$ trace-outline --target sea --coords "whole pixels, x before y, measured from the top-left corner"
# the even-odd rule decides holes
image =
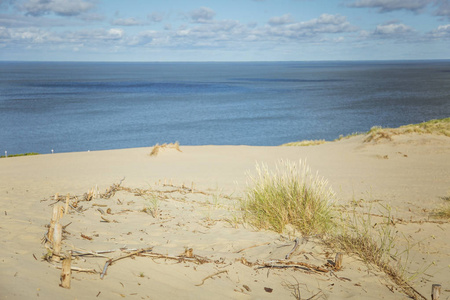
[[[89,151],[124,148],[145,147],[178,141],[182,145],[239,145],[272,146],[295,141],[318,139],[333,140],[342,135],[368,131],[373,126],[394,127],[450,116],[450,60],[434,61],[255,62],[0,62],[0,153],[14,154],[31,152],[50,153]]]

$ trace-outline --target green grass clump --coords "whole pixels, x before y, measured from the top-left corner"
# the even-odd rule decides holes
[[[326,141],[322,139],[323,140],[305,140],[296,142],[292,142],[280,145],[283,146],[313,146],[322,144],[326,143]]]
[[[8,154],[7,158],[8,157],[13,157],[26,156],[39,155],[39,153],[29,152],[31,153],[12,154]],[[0,156],[0,158],[4,158],[7,156],[2,155],[4,156]]]
[[[450,219],[450,204],[448,204],[436,210],[433,214],[434,217],[441,219]]]
[[[252,184],[248,189],[244,198],[241,202],[241,206],[244,220],[258,228],[269,229],[282,233],[288,223],[305,235],[325,233],[334,226],[332,210],[332,203],[334,196],[334,192],[328,186],[327,181],[317,175],[313,175],[308,167],[300,161],[298,164],[291,162],[284,162],[282,161],[273,172],[269,171],[266,165],[257,165],[257,176],[252,178]]]

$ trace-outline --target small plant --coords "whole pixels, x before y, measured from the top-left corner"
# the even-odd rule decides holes
[[[278,232],[282,232],[288,224],[289,224],[304,234],[321,234],[332,228],[334,224],[332,218],[332,208],[331,206],[334,195],[332,191],[327,185],[327,181],[317,175],[312,175],[310,170],[303,162],[295,163],[282,161],[277,167],[275,172],[270,172],[265,164],[261,166],[257,165],[257,176],[252,179],[252,185],[248,190],[245,197],[241,202],[241,206],[244,220],[259,228],[270,229]]]
[[[175,143],[166,144],[166,143],[161,145],[157,144],[154,146],[150,154],[150,156],[157,156],[161,150],[168,148],[171,149],[175,149],[180,152],[182,152],[179,146],[179,142],[175,142]]]
[[[149,195],[143,195],[144,199],[148,201],[149,203],[150,204],[145,207],[144,207],[143,211],[148,213],[152,215],[154,218],[158,218],[160,211],[159,207],[160,201],[157,195],[156,195],[152,193]]]
[[[431,215],[433,217],[441,219],[450,219],[450,191],[446,193],[448,195],[440,198],[446,202],[438,208],[433,211]]]
[[[313,146],[322,144],[326,143],[326,141],[322,139],[323,140],[306,140],[295,142],[287,143],[280,146]]]

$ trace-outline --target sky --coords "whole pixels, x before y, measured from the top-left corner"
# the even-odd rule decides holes
[[[450,59],[450,0],[202,0],[0,0],[0,61],[294,61],[339,60],[397,60]]]

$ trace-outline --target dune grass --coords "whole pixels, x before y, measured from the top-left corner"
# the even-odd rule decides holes
[[[323,140],[306,140],[295,142],[293,142],[280,145],[282,146],[313,146],[322,144],[326,143],[326,141],[322,139]]]
[[[28,156],[39,155],[39,153],[31,152],[27,153],[15,154],[8,154],[7,157],[13,157]],[[0,158],[4,158],[7,156],[2,155],[4,156],[0,156]]]
[[[168,143],[170,144],[165,143],[161,145],[157,144],[154,146],[150,154],[150,156],[157,156],[162,150],[167,149],[175,149],[180,152],[182,152],[179,146],[179,142],[174,142],[176,143]]]
[[[443,119],[435,119],[425,122],[417,124],[412,124],[401,126],[397,128],[384,128],[380,126],[373,126],[368,132],[362,133],[358,132],[350,134],[346,136],[341,135],[333,141],[339,141],[343,139],[347,139],[355,136],[364,135],[366,136],[363,142],[376,142],[383,139],[392,140],[392,136],[413,133],[442,135],[450,137],[450,118],[445,118]],[[280,145],[283,146],[313,146],[328,143],[326,140],[304,140],[302,141],[292,142]]]
[[[372,127],[370,131],[366,135],[365,142],[377,141],[383,139],[392,140],[392,136],[412,133],[425,134],[429,134],[442,135],[450,137],[450,118],[445,118],[443,119],[436,119],[421,123],[417,124],[412,124],[401,126],[397,128],[384,128],[377,126]]]
[[[440,198],[446,202],[438,208],[434,210],[431,216],[440,219],[445,219],[449,220],[450,218],[450,192],[449,192],[446,197],[444,197]]]
[[[251,178],[251,184],[246,193],[246,197],[240,202],[244,220],[258,228],[270,229],[282,233],[288,223],[302,233],[307,235],[324,233],[331,229],[334,225],[331,205],[334,198],[334,193],[328,186],[326,180],[318,176],[317,174],[313,175],[308,167],[302,162],[296,163],[283,161],[277,165],[275,172],[269,172],[267,165],[257,165],[257,172],[256,176]]]

